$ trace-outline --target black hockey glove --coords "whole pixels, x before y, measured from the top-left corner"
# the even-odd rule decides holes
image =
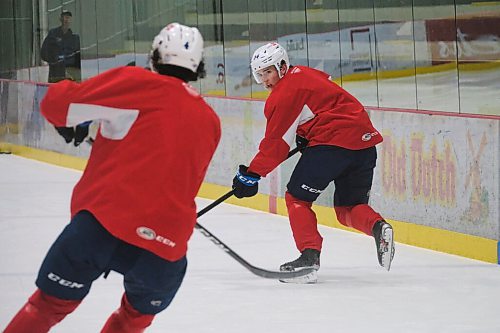
[[[91,123],[91,121],[87,121],[76,126],[75,128],[71,127],[55,127],[58,133],[65,139],[66,143],[70,143],[74,140],[74,145],[75,147],[79,146],[88,135],[89,131],[89,126]]]
[[[232,187],[234,191],[234,195],[238,198],[251,197],[257,194],[258,190],[258,182],[261,177],[257,174],[247,171],[248,167],[244,165],[240,165],[237,173],[233,180],[233,185]]]
[[[89,121],[81,124],[77,125],[75,129],[74,142],[74,146],[76,147],[80,145],[88,135],[89,133],[89,127],[91,122]]]
[[[66,143],[70,143],[73,139],[75,134],[74,128],[72,127],[55,127],[55,128],[59,134],[63,137],[66,142]]]
[[[295,139],[297,147],[301,153],[305,148],[306,148],[309,142],[310,141],[303,137],[302,136],[296,135],[296,139]]]

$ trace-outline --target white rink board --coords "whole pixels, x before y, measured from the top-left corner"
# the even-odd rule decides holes
[[[496,119],[486,119],[371,110],[370,115],[376,127],[385,137],[385,142],[378,146],[379,157],[374,179],[371,204],[385,216],[391,219],[453,231],[500,241],[500,161],[500,121]],[[265,120],[263,113],[264,102],[246,99],[207,97],[207,101],[214,107],[222,122],[222,139],[208,172],[206,182],[229,187],[238,164],[247,164],[257,151],[258,145],[264,134]],[[77,148],[66,145],[51,125],[47,123],[39,113],[38,104],[48,87],[25,82],[9,82],[7,122],[18,124],[18,133],[6,133],[1,141],[83,157],[88,157],[90,147],[84,143]],[[286,184],[298,158],[298,153],[261,181],[260,193],[283,197]],[[317,204],[328,207],[332,206],[334,189],[332,184],[318,199]]]
[[[500,121],[485,119],[454,117],[412,113],[371,111],[370,115],[375,127],[384,135],[384,142],[380,145],[372,199],[373,204],[390,218],[491,239],[500,240],[500,229],[499,225],[500,161],[499,133]]]
[[[375,126],[384,136],[384,142],[378,146],[378,157],[370,203],[387,218],[498,240],[500,239],[499,211],[500,203],[500,160],[500,120],[472,118],[376,110],[370,110],[370,116]],[[265,120],[263,113],[264,102],[256,101],[208,97],[208,101],[222,118],[223,136],[209,171],[207,182],[230,186],[231,175],[238,165],[248,163],[258,149],[258,144],[264,134]],[[299,156],[289,159],[262,181],[261,193],[283,196],[290,175]],[[317,204],[332,207],[334,187],[332,183],[319,198]]]

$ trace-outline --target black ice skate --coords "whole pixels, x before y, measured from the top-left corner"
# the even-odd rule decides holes
[[[389,272],[391,265],[394,255],[395,249],[394,245],[393,232],[392,226],[384,221],[382,220],[375,223],[372,232],[376,245],[379,264],[383,267]]]
[[[302,277],[295,278],[291,279],[281,279],[280,282],[291,283],[317,283],[317,271],[320,267],[320,251],[312,249],[305,249],[301,254],[299,258],[293,261],[284,264],[280,266],[280,271],[292,271],[299,270],[303,268],[313,268],[316,270],[311,273]]]

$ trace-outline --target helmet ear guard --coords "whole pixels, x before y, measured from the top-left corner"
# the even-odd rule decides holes
[[[199,74],[204,71],[203,67],[199,73],[198,69],[202,61],[204,41],[198,29],[194,27],[185,26],[178,23],[171,23],[161,30],[159,34],[154,39],[152,45],[152,50],[150,54],[150,63],[152,70],[156,71],[157,65],[169,65],[178,66],[189,70],[194,73]]]
[[[257,73],[260,70],[266,68],[270,66],[274,66],[277,70],[280,78],[287,72],[290,65],[289,58],[285,49],[279,44],[275,42],[272,42],[258,48],[254,53],[252,57],[251,62],[252,73],[256,82],[260,84],[262,83]],[[283,62],[285,62],[286,70],[282,76],[280,69]]]

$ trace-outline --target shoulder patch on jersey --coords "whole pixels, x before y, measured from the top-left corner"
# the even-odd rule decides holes
[[[191,95],[195,97],[199,97],[200,95],[198,91],[193,87],[187,83],[183,83],[183,85],[187,92]]]
[[[294,67],[291,72],[291,74],[295,74],[301,72],[300,68],[296,67]]]

